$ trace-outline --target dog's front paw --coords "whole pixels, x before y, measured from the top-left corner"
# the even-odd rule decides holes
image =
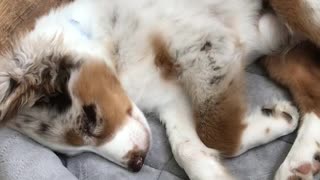
[[[176,152],[177,152],[176,158],[178,162],[184,169],[188,175],[191,180],[232,180],[232,177],[221,164],[217,151],[208,148],[204,146],[200,147],[197,145],[193,145],[187,142],[187,143],[180,145]]]
[[[277,172],[275,178],[277,180],[313,180],[315,175],[319,173],[320,169],[320,141],[319,130],[320,124],[319,117],[313,113],[303,115],[302,122],[301,126],[298,132],[298,135],[289,153]]]
[[[309,160],[305,160],[301,158],[297,157],[287,157],[287,158],[280,167],[276,174],[275,179],[276,180],[313,180],[315,175],[320,172],[320,163],[319,161],[320,157],[317,153],[317,155],[314,155],[313,159],[311,161]]]
[[[280,102],[276,102],[275,105],[266,105],[262,110],[264,114],[274,117],[276,119],[286,121],[288,126],[288,131],[291,132],[295,130],[298,124],[299,118],[299,114],[297,108],[290,103],[291,102],[283,101],[278,101]]]
[[[315,174],[319,171],[320,167],[320,166],[319,162],[314,163],[308,162],[292,163],[292,164],[288,163],[284,162],[286,163],[283,163],[277,172],[275,178],[275,180],[313,180],[314,178],[314,174]],[[293,164],[294,164],[298,164],[294,166]]]

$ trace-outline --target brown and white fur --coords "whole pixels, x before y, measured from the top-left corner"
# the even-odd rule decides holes
[[[220,153],[227,156],[236,156],[251,148],[268,142],[293,131],[297,127],[298,115],[296,108],[287,102],[275,100],[248,113],[243,98],[244,94],[242,74],[245,66],[261,55],[273,52],[286,43],[288,37],[285,29],[273,14],[262,14],[262,0],[140,0],[133,3],[129,0],[77,0],[72,3],[51,12],[37,21],[35,28],[17,41],[12,49],[0,58],[0,122],[23,133],[44,145],[54,150],[69,154],[75,154],[84,151],[94,152],[122,166],[127,167],[134,171],[140,170],[149,147],[151,136],[145,117],[140,110],[157,112],[165,126],[174,156],[179,164],[192,180],[232,179],[220,162]]]
[[[288,89],[292,95],[295,102],[299,109],[301,116],[300,124],[297,137],[287,157],[280,167],[276,174],[275,179],[280,180],[312,180],[320,170],[320,92],[318,88],[320,81],[320,51],[319,47],[320,43],[320,1],[316,0],[270,0],[269,2],[272,7],[290,29],[293,37],[299,36],[299,39],[308,39],[308,41],[304,41],[298,44],[294,44],[285,51],[276,55],[266,57],[261,63],[266,69],[270,77],[281,85]]]

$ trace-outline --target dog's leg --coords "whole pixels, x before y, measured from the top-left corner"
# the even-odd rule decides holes
[[[247,119],[245,115],[246,111],[243,87],[245,83],[242,77],[243,69],[242,59],[246,51],[242,45],[239,38],[228,29],[217,29],[214,34],[209,30],[215,27],[205,27],[200,29],[191,29],[185,30],[171,38],[166,39],[175,39],[170,44],[170,52],[177,49],[175,58],[177,63],[180,67],[178,74],[179,80],[187,91],[188,95],[191,97],[193,110],[196,123],[197,132],[206,146],[218,150],[225,155],[231,156],[239,153],[239,149],[241,145],[241,138],[248,124],[243,120]],[[260,37],[262,41],[271,39],[264,36],[270,31],[268,24],[272,24],[272,22],[276,20],[275,16],[267,16],[262,21],[261,26],[263,26]],[[270,133],[270,136],[274,138],[291,131],[294,125],[289,127],[285,126],[280,133],[276,134]],[[262,143],[246,142],[247,144],[251,143],[251,147]],[[283,32],[280,30],[274,30],[274,35]],[[269,119],[264,115],[260,112],[262,118]],[[255,124],[251,122],[249,128]],[[185,44],[190,44],[190,47],[186,47]],[[243,146],[244,150],[250,147]],[[269,127],[260,126],[265,129]],[[180,39],[180,38],[189,37],[186,39]],[[263,43],[271,46],[270,43]]]
[[[182,90],[168,103],[164,104],[164,105],[160,110],[160,117],[161,121],[165,124],[166,129],[174,156],[178,163],[186,172],[191,180],[214,180],[212,179],[227,180],[232,179],[230,175],[226,171],[222,165],[219,158],[219,153],[215,150],[207,148],[201,141],[197,135],[195,123],[192,117],[192,113],[191,104],[183,94]]]
[[[310,180],[314,179],[313,175],[318,173],[320,170],[320,116],[314,112],[311,112],[304,115],[301,120],[302,123],[298,133],[298,135],[289,153],[277,172],[275,178],[277,180],[288,180],[293,179]]]
[[[262,63],[266,69],[270,77],[285,87],[288,88],[291,93],[296,104],[297,104],[302,115],[301,123],[297,138],[294,143],[287,157],[281,166],[276,175],[275,179],[283,180],[296,179],[311,180],[315,177],[312,176],[320,171],[320,164],[319,160],[320,150],[320,88],[320,68],[318,60],[319,60],[320,50],[310,43],[305,42],[297,46],[284,55],[274,56],[268,57],[262,61]]]
[[[269,0],[272,7],[275,11],[287,24],[292,30],[296,32],[301,33],[319,46],[320,44],[320,0],[289,0],[291,1],[285,0]]]
[[[290,37],[288,29],[286,27],[280,20],[276,15],[270,12],[264,12],[259,18],[257,24],[253,26],[250,30],[253,32],[249,33],[248,47],[249,45],[248,57],[244,61],[246,65],[250,64],[257,59],[263,55],[267,55],[277,53],[282,51],[289,43],[293,43],[294,39]]]
[[[289,105],[285,106],[281,103],[266,107],[262,107],[258,110],[247,117],[246,112],[245,94],[243,88],[245,82],[242,77],[243,69],[243,60],[247,54],[247,49],[241,41],[240,37],[235,34],[231,31],[215,24],[205,25],[196,29],[191,28],[182,30],[166,39],[174,39],[169,43],[170,54],[175,54],[174,58],[175,62],[180,66],[178,72],[178,79],[183,85],[191,99],[196,125],[197,132],[201,140],[207,147],[215,149],[227,156],[233,156],[245,151],[252,147],[262,144],[293,131],[296,126],[297,118],[293,107]],[[281,35],[286,34],[286,30],[280,23],[275,15],[267,14],[261,17],[257,26],[253,27],[257,43],[252,44],[260,54],[274,52],[273,47],[285,44],[285,41]],[[260,138],[254,139],[248,138],[258,126],[260,129]],[[286,114],[292,118],[292,124],[286,122]],[[265,110],[266,112],[271,111],[273,115],[263,113],[263,108],[270,108]],[[261,122],[253,121],[253,117],[262,118]],[[273,120],[279,120],[270,127],[267,125]],[[267,139],[265,132],[270,128]],[[213,34],[210,29],[216,29]]]
[[[249,111],[246,105],[247,104],[243,87],[245,83],[239,74],[239,77],[235,78],[224,93],[217,99],[213,105],[203,106],[199,114],[205,114],[204,120],[200,122],[200,128],[197,130],[199,135],[208,147],[218,150],[222,155],[229,157],[236,156],[256,146],[267,143],[281,136],[291,133],[296,129],[299,115],[297,109],[287,101],[283,100],[275,100],[265,105],[256,107]]]
[[[227,29],[219,29],[220,25],[216,27],[217,31],[213,32],[211,31],[214,27],[209,26],[202,29],[195,29],[193,32],[192,29],[184,30],[180,33],[184,39],[177,39],[181,36],[175,36],[176,41],[170,42],[172,49],[178,49],[176,61],[180,66],[178,73],[178,80],[183,86],[191,100],[193,116],[195,121],[195,127],[201,140],[207,147],[215,149],[221,150],[225,153],[231,154],[233,150],[238,144],[241,131],[243,127],[238,118],[242,118],[242,106],[238,106],[241,101],[238,95],[242,88],[238,89],[238,86],[242,84],[237,78],[243,69],[242,64],[242,57],[241,43],[238,38]],[[225,147],[225,144],[232,144],[232,147]],[[230,118],[230,112],[234,114]],[[190,44],[190,48],[185,46]],[[176,42],[182,42],[179,44]]]
[[[289,102],[285,100],[274,100],[273,103],[260,107],[256,107],[253,111],[247,114],[243,122],[246,126],[242,134],[240,146],[237,152],[233,156],[239,155],[254,147],[267,143],[280,137],[288,134],[294,131],[297,127],[299,116],[297,109]]]

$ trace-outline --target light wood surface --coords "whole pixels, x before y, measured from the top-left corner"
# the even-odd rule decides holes
[[[8,47],[9,43],[8,43],[12,38],[15,34],[24,32],[32,29],[35,21],[38,17],[48,12],[52,8],[54,8],[64,4],[73,0],[0,0],[0,51]]]

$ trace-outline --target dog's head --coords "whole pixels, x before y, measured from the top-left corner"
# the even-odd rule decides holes
[[[32,43],[28,46],[19,47],[0,59],[0,124],[5,124],[18,130],[39,142],[57,151],[70,154],[88,151],[94,152],[116,163],[135,171],[140,170],[149,147],[150,141],[150,131],[144,115],[128,97],[121,85],[114,71],[102,60],[89,57],[78,57],[56,47],[53,42],[48,45],[37,45]]]

